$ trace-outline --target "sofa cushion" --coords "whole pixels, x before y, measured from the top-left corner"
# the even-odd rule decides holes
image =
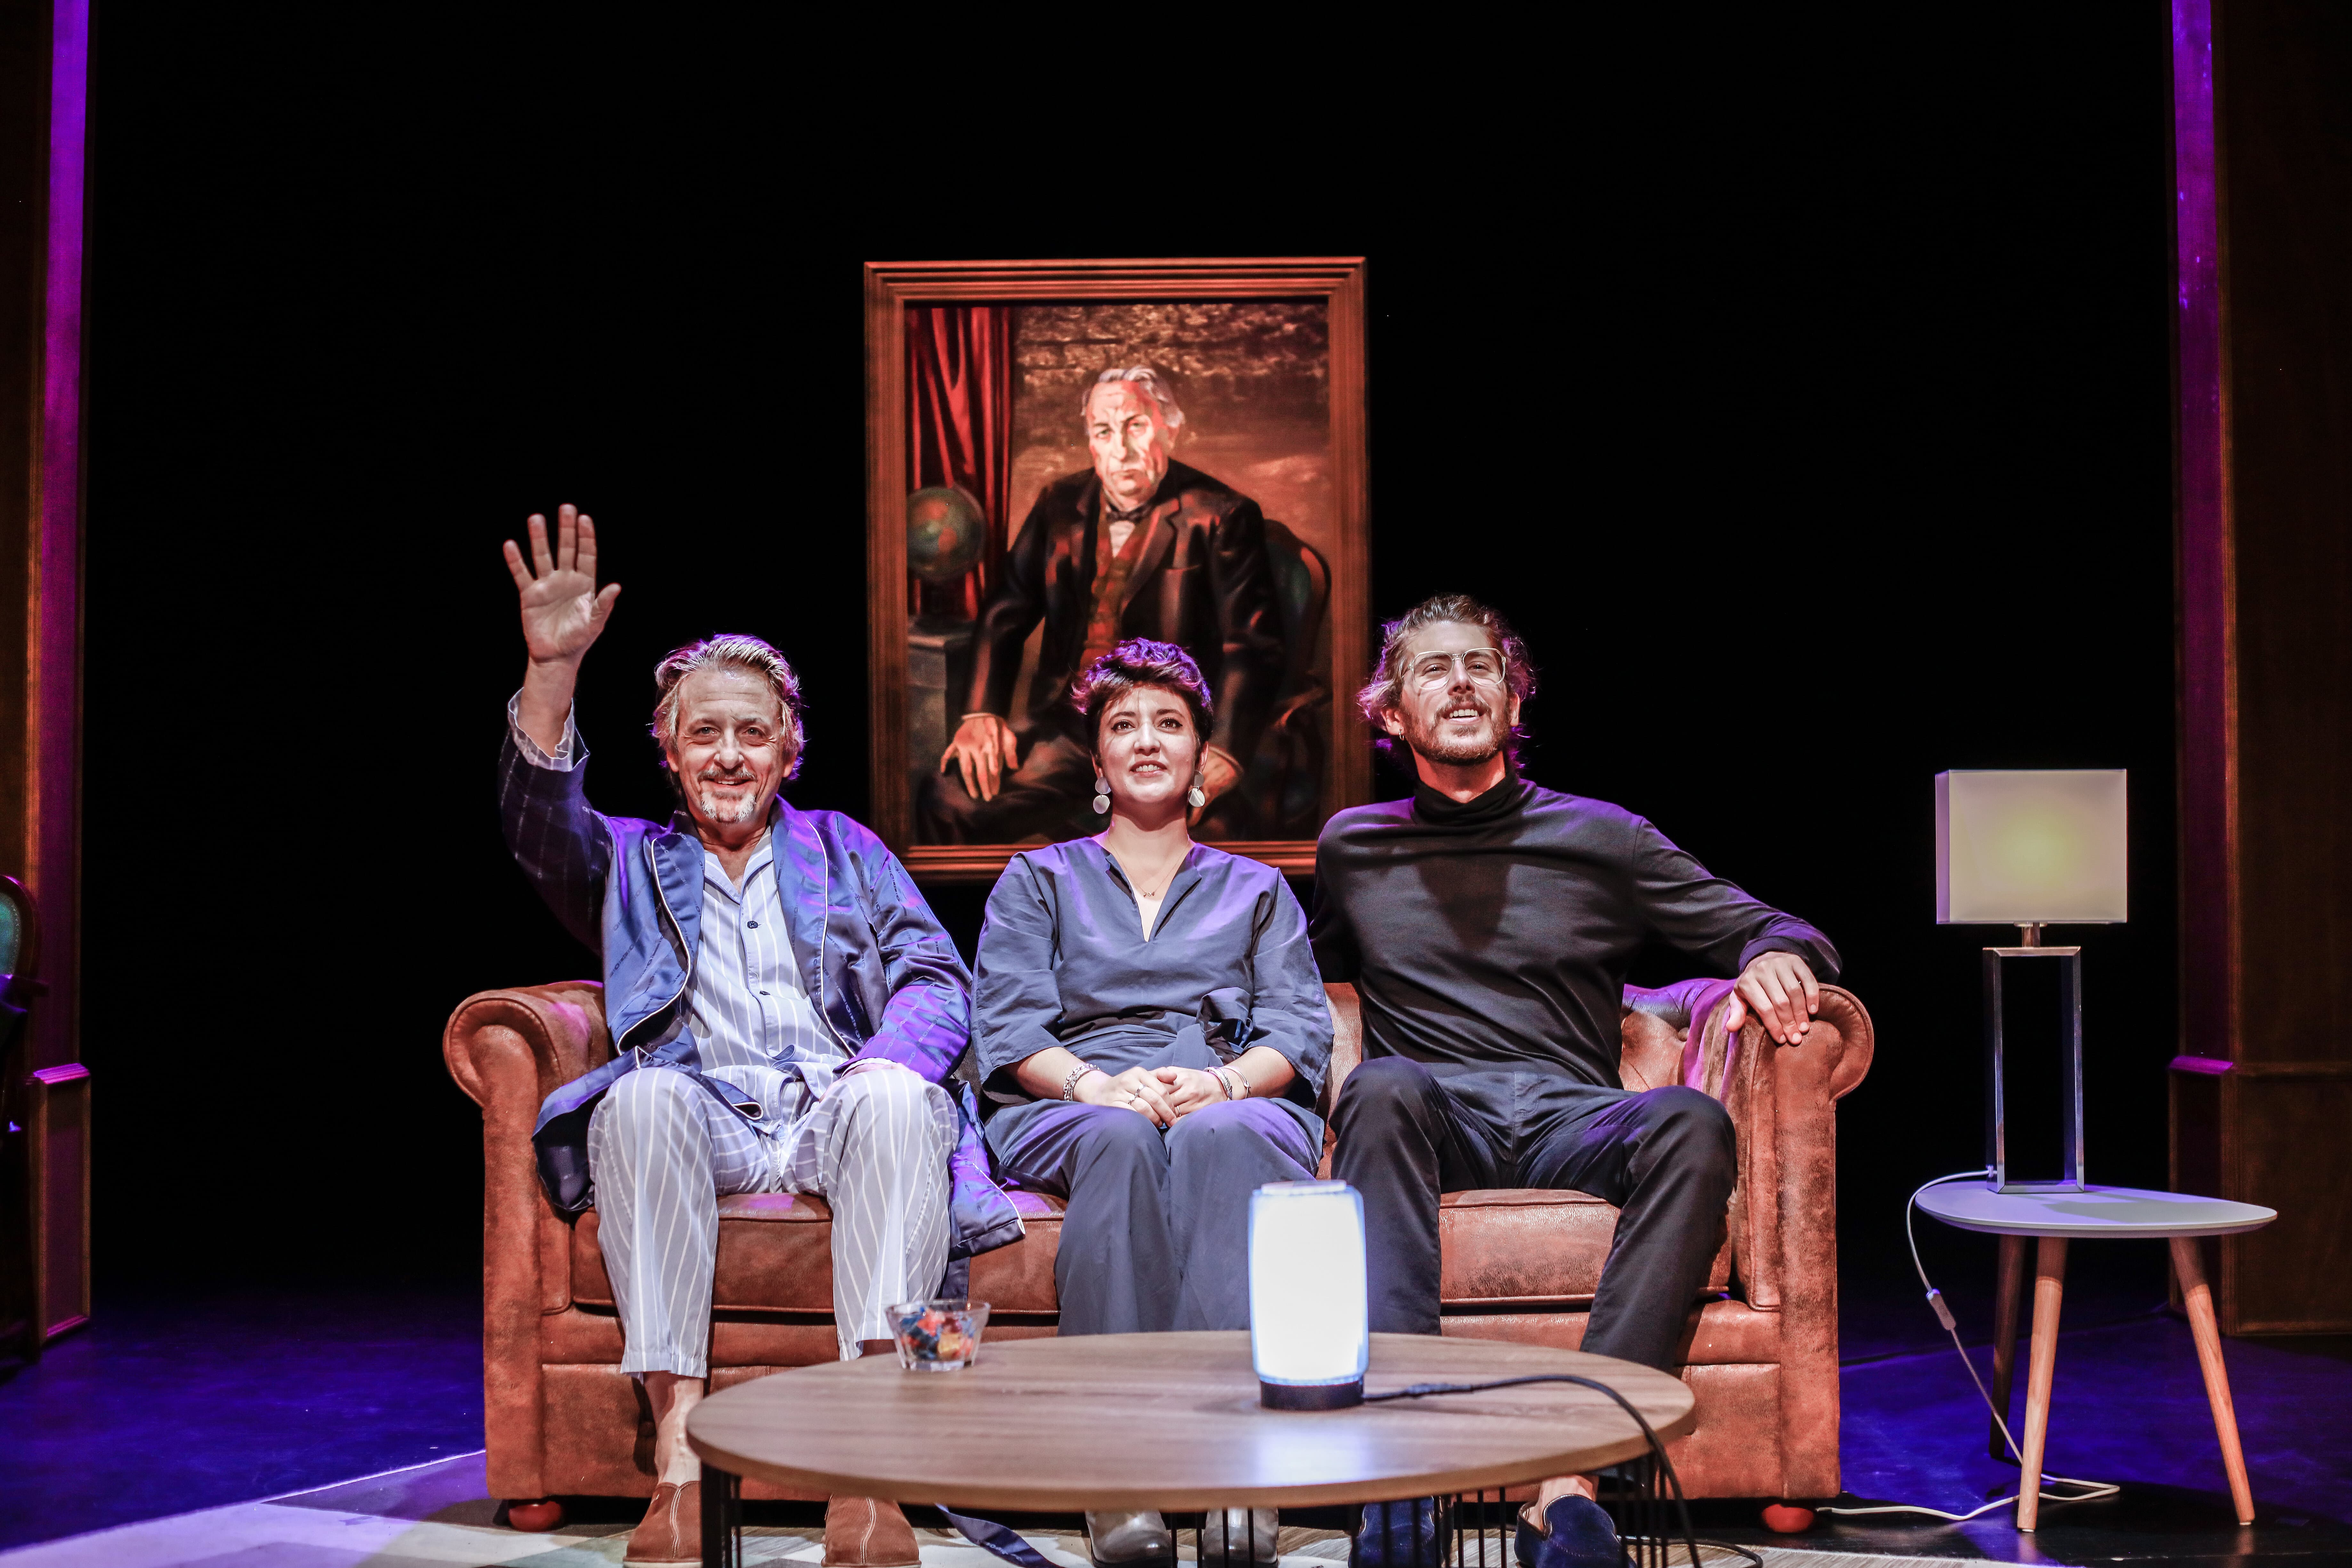
[[[776,1193],[725,1194],[718,1199],[719,1229],[712,1304],[717,1310],[831,1313],[832,1309],[831,1211],[823,1198],[809,1194]],[[972,1292],[999,1310],[1054,1312],[1053,1268],[1063,1205],[1060,1200],[1035,1193],[1009,1194],[1027,1229],[1027,1239],[975,1259]],[[593,1208],[574,1226],[572,1250],[572,1300],[587,1305],[610,1307],[614,1300],[598,1239],[600,1217]]]
[[[1619,1210],[1584,1193],[1536,1189],[1499,1189],[1444,1194],[1441,1200],[1442,1299],[1449,1306],[1584,1306],[1593,1298]],[[831,1312],[830,1210],[822,1198],[794,1193],[722,1196],[713,1306],[721,1310],[826,1313]],[[1055,1314],[1055,1265],[1064,1204],[1046,1194],[1016,1190],[1009,1194],[1024,1220],[1024,1239],[974,1258],[970,1290],[1001,1314]],[[611,1306],[614,1298],[598,1242],[598,1216],[593,1209],[575,1226],[572,1249],[572,1299],[591,1306]],[[1718,1249],[1705,1291],[1721,1294],[1730,1279],[1728,1242]]]
[[[1055,1270],[1065,1204],[1057,1197],[1015,1189],[1008,1193],[1024,1221],[1024,1239],[973,1258],[970,1284],[971,1299],[990,1302],[992,1321],[1007,1313],[1054,1314],[1057,1312]]]
[[[1778,1363],[1781,1359],[1782,1313],[1757,1310],[1738,1300],[1716,1300],[1696,1306],[1689,1317],[1675,1359],[1685,1365],[1737,1365]],[[1440,1332],[1449,1337],[1494,1340],[1570,1350],[1580,1349],[1590,1316],[1588,1311],[1515,1309],[1494,1311],[1464,1311],[1444,1317]]]
[[[1439,1205],[1442,1254],[1441,1297],[1445,1305],[1590,1305],[1614,1233],[1619,1209],[1588,1194],[1572,1191],[1540,1189],[1491,1189],[1443,1194]],[[1702,1294],[1717,1295],[1727,1289],[1730,1275],[1728,1235],[1720,1243]]]

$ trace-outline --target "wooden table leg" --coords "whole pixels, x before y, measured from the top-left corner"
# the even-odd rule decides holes
[[[2064,1237],[2043,1237],[2038,1241],[2025,1422],[2016,1520],[2018,1531],[2029,1533],[2036,1529],[2047,1426],[2051,1404],[2067,1243]]]
[[[2000,1418],[1989,1421],[1989,1457],[2005,1462],[2016,1458],[2003,1434],[2002,1426],[2010,1416],[2016,1346],[2029,1238],[2022,1236],[2000,1236],[1996,1286],[1992,1399]]]
[[[2239,1523],[2245,1525],[2254,1522],[2254,1510],[2209,1286],[2202,1266],[2200,1244],[2194,1237],[2169,1237],[2171,1257],[2188,1313]]]

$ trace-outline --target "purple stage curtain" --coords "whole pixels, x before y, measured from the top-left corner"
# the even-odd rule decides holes
[[[988,517],[988,544],[981,563],[960,584],[933,588],[910,580],[910,611],[975,617],[995,581],[1010,540],[1010,461],[1012,384],[1011,307],[983,306],[911,306],[907,310],[909,489],[958,485],[978,500]]]

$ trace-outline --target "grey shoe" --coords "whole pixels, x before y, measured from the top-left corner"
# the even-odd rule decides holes
[[[1173,1568],[1176,1558],[1173,1536],[1160,1513],[1155,1510],[1107,1510],[1087,1512],[1086,1519],[1089,1554],[1097,1568]]]
[[[1204,1518],[1200,1538],[1200,1568],[1243,1568],[1253,1563],[1271,1567],[1276,1562],[1279,1530],[1278,1510],[1273,1509],[1210,1510]]]

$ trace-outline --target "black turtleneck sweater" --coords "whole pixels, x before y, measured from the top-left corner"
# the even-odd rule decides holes
[[[1329,819],[1318,840],[1312,944],[1324,980],[1356,984],[1361,1002],[1366,1056],[1398,1055],[1433,1064],[1540,1068],[1606,1087],[1620,1088],[1621,1007],[1626,965],[1647,937],[1656,935],[1725,974],[1736,973],[1759,953],[1778,949],[1801,955],[1823,982],[1836,978],[1839,958],[1826,937],[1804,921],[1769,908],[1706,869],[1645,820],[1612,805],[1547,790],[1512,775],[1472,801],[1459,804],[1421,784],[1412,799],[1344,810]]]

